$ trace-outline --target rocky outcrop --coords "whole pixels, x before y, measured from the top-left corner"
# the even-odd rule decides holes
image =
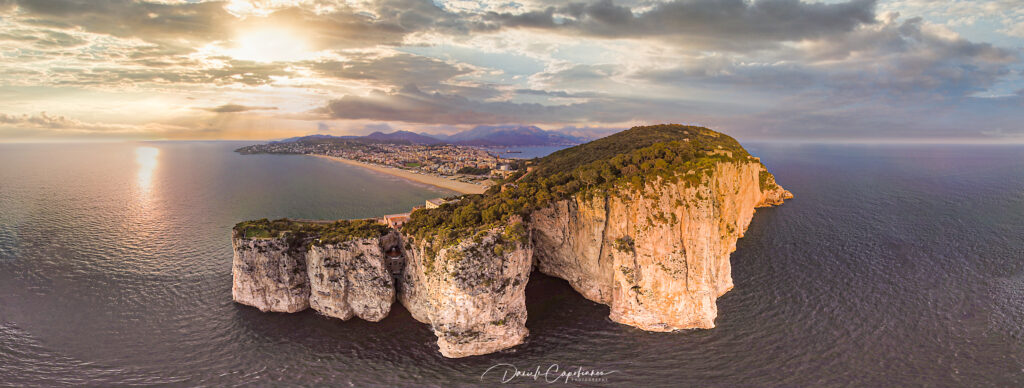
[[[232,296],[236,302],[258,308],[262,311],[285,312],[291,313],[304,310],[309,307],[310,286],[307,274],[306,251],[296,246],[296,242],[288,238],[244,238],[236,231],[233,235],[232,241],[234,252],[232,270],[233,275]]]
[[[528,237],[506,231],[523,227],[516,220],[509,228],[496,228],[436,249],[430,241],[411,241],[406,252],[407,260],[403,276],[400,281],[400,300],[416,320],[430,324],[437,337],[440,351],[445,357],[461,357],[491,353],[522,343],[527,335],[526,322],[525,289],[532,266],[532,250]]]
[[[776,183],[774,176],[766,171],[761,171],[761,197],[756,207],[768,207],[781,205],[787,199],[793,198],[793,194],[790,192],[784,189]]]
[[[368,321],[379,321],[387,316],[395,299],[395,289],[392,277],[386,264],[384,239],[372,238],[361,238],[339,243],[311,247],[307,255],[307,265],[310,282],[310,307],[324,315],[345,320],[355,316]]]
[[[358,238],[326,244],[314,244],[316,236],[298,236],[288,233],[279,237],[245,238],[236,229],[232,241],[234,249],[232,294],[234,301],[266,311],[294,313],[310,307],[325,315],[342,319],[349,319],[354,316],[371,321],[378,321],[386,317],[395,299],[395,290],[392,276],[386,264],[385,250],[399,241],[397,232],[378,238]]]
[[[584,198],[578,197],[558,202],[531,215],[531,226],[538,268],[544,273],[565,279],[586,298],[611,306],[610,318],[614,321],[651,331],[667,331],[692,328],[712,328],[717,314],[716,299],[733,287],[729,257],[751,220],[756,206],[773,205],[793,196],[771,181],[769,185],[761,185],[762,164],[752,161],[716,163],[709,171],[689,171],[690,177],[648,184],[641,190],[627,190]]]

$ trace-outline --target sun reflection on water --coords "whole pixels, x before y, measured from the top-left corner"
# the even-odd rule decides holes
[[[138,166],[138,170],[137,183],[140,190],[143,195],[148,195],[152,187],[154,173],[158,164],[158,158],[160,151],[158,148],[145,146],[135,148],[136,162]]]

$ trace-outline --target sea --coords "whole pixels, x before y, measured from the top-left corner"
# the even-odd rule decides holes
[[[719,299],[716,328],[665,333],[646,332],[608,320],[609,308],[580,297],[565,281],[535,273],[527,286],[528,342],[492,355],[447,360],[438,353],[432,332],[398,304],[382,322],[331,319],[309,311],[294,314],[266,313],[231,302],[231,227],[241,220],[285,217],[315,219],[359,218],[406,211],[426,199],[454,193],[319,158],[293,155],[241,155],[231,151],[245,142],[132,142],[127,143],[0,144],[0,386],[406,386],[429,387],[527,385],[658,387],[743,387],[1024,386],[1024,146],[751,143],[746,145],[796,197],[777,208],[759,209],[731,259],[735,288]]]

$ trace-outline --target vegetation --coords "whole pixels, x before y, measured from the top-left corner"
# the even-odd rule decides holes
[[[480,168],[467,166],[460,169],[456,172],[460,174],[475,175],[486,175],[490,173],[490,168]]]
[[[373,220],[342,220],[328,223],[292,221],[286,218],[271,221],[265,218],[260,220],[239,222],[234,228],[243,238],[275,238],[284,237],[310,239],[316,245],[338,243],[359,238],[375,238],[386,234],[389,228]]]
[[[521,169],[482,194],[464,196],[461,200],[432,209],[423,209],[414,211],[402,230],[420,239],[439,239],[444,243],[450,243],[508,222],[514,216],[527,218],[532,211],[545,207],[552,202],[578,195],[588,198],[599,193],[615,194],[643,189],[645,185],[661,180],[673,182],[681,179],[691,186],[699,185],[715,164],[722,161],[748,160],[749,154],[733,138],[702,127],[675,125],[658,125],[634,128],[588,143],[556,152],[546,157],[523,163],[528,169]]]
[[[627,236],[623,236],[623,237],[616,239],[613,244],[615,249],[621,252],[627,253],[631,253],[635,252],[635,244],[631,237]]]
[[[778,188],[778,186],[775,182],[773,175],[767,171],[761,171],[759,174],[759,187],[762,192]]]

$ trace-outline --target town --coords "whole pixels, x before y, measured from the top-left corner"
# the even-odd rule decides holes
[[[450,145],[429,145],[382,143],[359,141],[334,141],[275,142],[244,147],[236,151],[245,154],[265,153],[322,155],[413,171],[426,174],[436,175],[462,182],[489,185],[492,178],[504,177],[515,171],[522,160],[502,158],[483,149],[468,146]]]

